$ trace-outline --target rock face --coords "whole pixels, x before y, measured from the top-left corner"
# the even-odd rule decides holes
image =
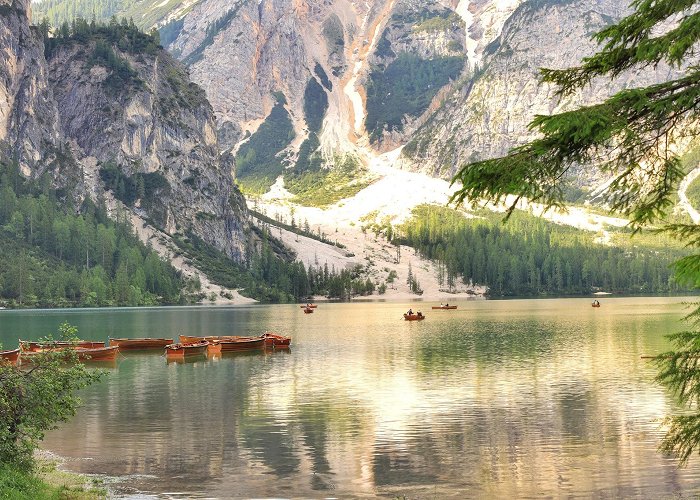
[[[71,185],[74,197],[99,196],[104,186],[98,170],[109,166],[126,180],[137,179],[141,184],[133,208],[167,233],[192,233],[236,259],[240,259],[248,227],[245,203],[233,184],[229,166],[223,166],[220,159],[213,111],[202,90],[190,81],[183,66],[154,44],[149,51],[124,50],[121,44],[108,44],[98,37],[85,36],[60,43],[45,55],[43,39],[36,29],[29,26],[27,3],[0,1],[0,42],[3,46],[0,71],[0,137],[27,176],[36,177],[58,162],[51,162],[54,156],[61,156],[60,168],[75,180]],[[56,179],[62,176],[52,171]]]
[[[553,68],[565,68],[594,53],[597,47],[590,39],[591,35],[628,13],[625,3],[614,0],[547,0],[538,2],[526,2],[514,11],[505,24],[499,37],[486,47],[480,72],[453,92],[438,111],[429,119],[406,146],[403,155],[410,166],[439,176],[450,177],[465,162],[505,155],[509,150],[534,138],[533,132],[527,126],[537,114],[550,114],[588,103],[599,102],[619,88],[641,86],[672,77],[671,70],[661,65],[654,70],[648,69],[623,75],[614,85],[606,80],[597,81],[583,92],[561,102],[555,101],[552,87],[539,84],[538,69],[542,67]]]
[[[56,107],[51,89],[48,84],[48,72],[44,54],[44,43],[27,21],[27,14],[29,7],[29,0],[0,0],[0,146],[6,156],[18,162],[26,176],[35,171],[42,172],[53,159],[53,152],[59,144],[59,133]]]
[[[598,82],[578,96],[561,103],[553,101],[552,88],[538,84],[538,67],[563,68],[596,51],[590,35],[628,13],[627,1],[606,0],[182,0],[142,19],[141,27],[158,26],[167,49],[189,67],[193,80],[204,88],[216,114],[224,149],[235,148],[269,116],[276,100],[274,93],[282,92],[296,134],[280,157],[294,158],[310,132],[316,135],[326,159],[344,151],[363,157],[405,145],[401,163],[410,168],[449,178],[464,162],[502,154],[534,137],[527,127],[535,114],[555,112],[578,104],[598,101],[616,89],[607,82]],[[390,66],[404,54],[419,59],[426,64],[410,63],[420,73],[437,71],[436,60],[460,56],[464,61],[463,72],[436,75],[436,85],[400,100],[397,106],[382,98],[393,85]],[[304,111],[305,90],[314,77],[323,84],[328,100],[322,131],[311,130]],[[663,80],[671,74],[668,68],[661,66],[623,75],[618,84],[627,87]],[[372,94],[372,84],[382,80],[382,95]],[[130,2],[123,2],[121,13],[129,13]],[[401,103],[421,104],[403,109]],[[384,120],[377,112],[391,116]]]

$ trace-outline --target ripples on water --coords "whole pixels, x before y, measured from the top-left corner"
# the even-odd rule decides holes
[[[655,450],[662,434],[657,421],[672,410],[669,394],[652,382],[656,371],[640,354],[655,354],[669,348],[662,335],[680,329],[681,299],[606,299],[599,311],[591,308],[587,299],[462,302],[458,311],[432,311],[424,304],[425,322],[403,322],[400,315],[410,305],[391,303],[321,304],[315,314],[305,316],[298,306],[260,306],[240,308],[185,308],[1,313],[0,340],[9,347],[18,337],[38,338],[65,320],[78,325],[84,338],[196,335],[257,334],[269,329],[293,336],[292,349],[265,354],[238,354],[180,364],[168,363],[158,354],[125,354],[103,382],[83,392],[85,405],[74,419],[47,437],[44,447],[67,458],[70,470],[123,477],[115,487],[125,494],[143,492],[175,497],[401,496],[426,498],[575,496],[656,497],[700,492],[700,469],[696,461],[684,470]]]

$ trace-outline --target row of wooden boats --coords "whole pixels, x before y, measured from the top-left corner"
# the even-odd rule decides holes
[[[156,350],[163,349],[167,357],[180,357],[213,353],[244,351],[269,348],[290,348],[291,338],[269,332],[267,332],[258,337],[226,336],[215,336],[197,337],[181,335],[177,344],[170,338],[110,338],[107,345],[103,342],[84,341],[68,342],[61,341],[41,342],[20,340],[18,349],[4,351],[0,351],[0,362],[10,363],[14,365],[20,363],[31,363],[33,358],[43,353],[69,350],[76,353],[78,360],[83,361],[114,361],[120,351],[139,350]]]

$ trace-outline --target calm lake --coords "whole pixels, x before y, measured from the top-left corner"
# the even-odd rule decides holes
[[[177,498],[206,497],[391,497],[426,498],[579,496],[656,498],[700,493],[700,459],[694,458],[685,470],[656,450],[663,432],[658,421],[674,408],[671,396],[653,382],[655,367],[639,356],[656,354],[670,347],[663,335],[684,328],[679,320],[686,310],[682,298],[603,298],[601,309],[590,308],[590,299],[483,301],[459,302],[457,311],[431,311],[429,303],[419,304],[428,318],[421,322],[403,322],[402,313],[414,304],[380,303],[321,304],[314,314],[304,315],[298,305],[0,312],[0,342],[13,348],[18,338],[35,339],[54,330],[64,320],[79,326],[81,339],[107,340],[107,336],[258,335],[269,329],[293,337],[290,351],[231,355],[181,364],[168,362],[159,354],[123,354],[102,383],[83,391],[84,406],[73,420],[48,435],[42,447],[66,458],[66,469],[117,477],[114,490],[125,495]]]

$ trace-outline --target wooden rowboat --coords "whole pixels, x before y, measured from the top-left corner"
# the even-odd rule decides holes
[[[101,347],[91,348],[87,347],[65,346],[41,349],[36,351],[22,351],[21,356],[22,363],[31,363],[34,357],[40,356],[45,353],[54,352],[52,353],[69,352],[75,352],[79,361],[115,361],[120,349],[116,346],[106,347],[103,344]]]
[[[111,361],[115,360],[119,351],[119,346],[103,347],[105,346],[97,348],[86,348],[78,347],[74,349],[78,356],[78,359],[82,361]]]
[[[221,352],[229,352],[261,349],[265,347],[265,338],[240,338],[235,340],[223,340],[219,341],[221,348]]]
[[[209,342],[205,341],[200,342],[186,343],[180,343],[170,344],[165,347],[166,357],[181,357],[203,355],[207,353]]]
[[[249,339],[254,337],[240,336],[194,336],[180,335],[179,338],[180,343],[195,343],[204,341],[213,342],[226,341],[224,340],[233,341],[240,339]]]
[[[302,305],[299,307],[303,309],[305,308],[309,308],[314,309],[318,307],[316,304],[311,304],[309,305]]]
[[[4,351],[0,351],[0,363],[8,363],[12,365],[17,365],[20,355],[20,350],[18,347],[17,349]]]
[[[283,336],[271,332],[267,332],[260,336],[265,340],[265,347],[289,347],[291,342],[291,338]]]
[[[432,306],[432,309],[435,310],[454,310],[458,308],[458,306],[454,305],[452,306]]]
[[[305,314],[310,314],[314,312],[314,309],[310,308],[304,308],[303,310]]]
[[[404,319],[407,321],[415,321],[424,320],[425,316],[421,314],[413,314],[409,315],[405,313],[404,314]]]
[[[180,343],[195,342],[217,342],[220,346],[221,352],[229,352],[245,350],[261,349],[265,347],[265,338],[261,337],[224,336],[215,336],[197,337],[180,335]]]
[[[134,339],[122,338],[109,338],[109,346],[118,346],[122,350],[135,350],[158,349],[162,349],[167,345],[174,344],[173,339],[159,338],[138,338]]]
[[[20,340],[19,342],[20,348],[22,352],[39,352],[43,350],[53,350],[59,348],[105,348],[105,342],[88,341],[80,340],[74,342],[64,341],[51,341],[47,342],[31,341],[26,341]]]
[[[592,307],[597,308],[598,308],[602,306],[598,303],[599,304],[594,303],[593,302]]]

